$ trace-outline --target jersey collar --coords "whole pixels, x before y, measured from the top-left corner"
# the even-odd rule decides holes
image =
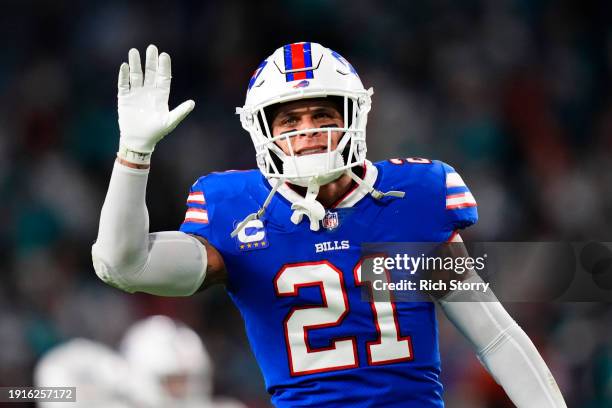
[[[331,208],[349,208],[354,206],[368,194],[368,190],[363,185],[359,185],[355,183],[348,192],[332,205]],[[286,183],[282,182],[283,184],[279,187],[278,192],[281,195],[292,204],[297,202],[303,200],[303,197],[295,191]],[[364,180],[370,185],[374,185],[378,176],[378,168],[369,161],[365,159],[364,166]],[[274,186],[281,181],[277,179],[273,179],[268,182]]]

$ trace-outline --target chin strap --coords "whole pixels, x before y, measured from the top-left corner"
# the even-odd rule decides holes
[[[244,228],[249,221],[256,219],[260,219],[263,215],[272,198],[283,183],[279,181],[274,184],[264,203],[256,213],[252,213],[242,220],[231,233],[230,236],[233,238],[237,236],[240,231]]]
[[[320,187],[313,178],[309,183],[306,195],[303,199],[293,204],[291,208],[294,211],[291,217],[291,221],[295,224],[299,224],[305,215],[310,219],[310,229],[313,231],[318,231],[320,227],[320,222],[324,217],[326,211],[322,204],[316,200]],[[348,169],[347,173],[361,188],[365,188],[370,195],[377,200],[387,197],[404,198],[406,192],[391,190],[393,191],[383,192],[376,189],[362,178],[353,173],[352,169]]]
[[[398,198],[405,198],[405,192],[393,190],[385,192],[376,189],[370,184],[363,179],[358,176],[353,172],[351,167],[346,173],[361,187],[365,188],[372,197],[378,200],[388,196]]]
[[[291,216],[291,221],[296,225],[300,223],[304,216],[308,217],[310,222],[310,229],[317,232],[320,228],[320,223],[325,215],[325,209],[321,203],[316,200],[320,187],[313,177],[308,185],[306,195],[303,199],[293,204],[290,209],[294,210]],[[387,197],[404,198],[406,192],[393,190],[385,192],[376,189],[370,184],[355,174],[350,168],[347,173],[361,188],[365,188],[371,196],[377,200]],[[261,208],[255,213],[251,213],[239,223],[230,235],[233,239],[244,228],[249,221],[261,218],[274,195],[283,183],[279,179],[274,185]]]
[[[313,231],[318,231],[320,227],[320,221],[325,217],[325,209],[321,203],[316,200],[320,186],[313,177],[308,184],[305,198],[293,204],[290,209],[294,210],[290,220],[296,225],[300,223],[305,215],[310,219],[310,229]]]

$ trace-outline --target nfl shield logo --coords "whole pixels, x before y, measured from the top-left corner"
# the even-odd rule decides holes
[[[338,214],[339,213],[335,212],[328,211],[322,221],[322,224],[324,228],[330,230],[334,229],[339,226],[339,221]]]

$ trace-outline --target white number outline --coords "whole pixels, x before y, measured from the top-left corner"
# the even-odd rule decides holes
[[[295,306],[290,309],[283,321],[283,327],[285,339],[285,344],[291,376],[295,376],[326,372],[359,367],[359,361],[356,336],[350,336],[330,339],[331,346],[327,347],[314,349],[310,345],[308,339],[308,330],[318,328],[340,326],[350,309],[347,291],[342,272],[337,267],[327,260],[285,264],[274,277],[274,286],[276,295],[280,297],[297,296],[300,288],[318,286],[321,294],[322,304],[313,305]],[[346,363],[323,368],[296,370],[293,357],[297,353],[292,353],[289,337],[288,323],[296,311],[308,309],[329,309],[324,284],[322,280],[304,282],[293,284],[291,290],[279,291],[278,282],[282,275],[289,269],[309,265],[327,265],[329,269],[337,273],[344,304],[344,309],[335,322],[302,326],[304,337],[304,344],[308,354],[335,350],[338,342],[350,340],[352,343],[354,360]],[[397,311],[394,301],[389,297],[389,301],[379,302],[369,301],[372,312],[372,320],[377,333],[377,339],[366,342],[368,365],[373,366],[402,362],[412,361],[414,357],[411,338],[409,335],[401,336]],[[383,350],[389,346],[388,342],[393,340],[406,346],[407,355],[391,358],[372,358],[377,350]],[[361,281],[361,269],[364,259],[360,259],[353,269],[353,274],[355,286],[359,287],[367,285],[371,291],[371,285]],[[393,321],[391,337],[386,329],[384,338],[380,322],[384,320],[385,327],[390,328],[389,320],[392,316]],[[383,348],[375,346],[381,346],[385,342]],[[389,280],[388,273],[386,279]]]
[[[339,326],[349,312],[350,308],[344,282],[344,277],[341,271],[327,260],[304,262],[284,265],[274,278],[274,285],[276,294],[280,297],[297,296],[300,288],[318,286],[321,294],[322,304],[298,306],[292,307],[283,320],[283,327],[285,339],[285,343],[291,376],[295,376],[325,372],[358,367],[359,363],[357,348],[357,341],[356,336],[351,336],[336,338],[330,338],[330,346],[322,348],[313,349],[308,340],[308,330],[312,329]],[[301,326],[304,336],[304,343],[307,354],[311,355],[336,350],[339,344],[343,346],[345,341],[350,341],[352,348],[352,361],[348,361],[343,363],[323,368],[299,370],[296,369],[293,357],[295,353],[292,352],[289,336],[288,323],[296,311],[312,309],[329,309],[323,280],[304,282],[292,285],[292,291],[288,291],[280,292],[278,282],[284,272],[292,268],[305,266],[324,265],[328,266],[331,270],[337,273],[340,288],[343,298],[344,309],[340,314],[335,322]]]
[[[386,297],[385,301],[370,301],[373,322],[377,332],[377,340],[370,341],[366,342],[368,361],[368,365],[382,365],[400,362],[412,361],[414,357],[411,336],[408,335],[402,336],[400,330],[397,309],[392,297],[392,293],[387,290],[378,295]],[[382,352],[389,352],[393,346],[388,341],[397,341],[396,345],[402,343],[407,347],[407,355],[392,357],[394,358],[373,358],[373,354],[378,350],[382,350]],[[370,299],[373,299],[372,287],[370,281],[362,282],[361,277],[361,267],[365,259],[361,259],[353,269],[355,285],[358,287],[366,286],[370,292]],[[392,330],[385,330],[384,338],[381,329],[381,322],[386,323],[385,326],[388,327],[390,318],[392,318]],[[387,283],[390,282],[390,276],[386,269],[384,276]],[[389,333],[396,338],[389,338]]]

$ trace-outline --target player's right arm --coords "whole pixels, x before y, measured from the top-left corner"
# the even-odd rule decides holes
[[[168,106],[171,77],[171,64],[169,55],[165,53],[159,55],[156,47],[152,45],[147,48],[144,76],[142,70],[138,50],[132,49],[129,53],[129,64],[123,63],[119,69],[118,90],[118,109],[120,133],[120,145],[100,219],[98,237],[92,248],[93,265],[97,275],[108,284],[129,292],[142,292],[165,296],[189,296],[200,288],[222,281],[225,275],[223,261],[217,250],[204,239],[177,231],[149,233],[149,222],[145,199],[151,155],[157,142],[174,129],[191,111],[195,104],[192,100],[186,101],[170,112]]]

